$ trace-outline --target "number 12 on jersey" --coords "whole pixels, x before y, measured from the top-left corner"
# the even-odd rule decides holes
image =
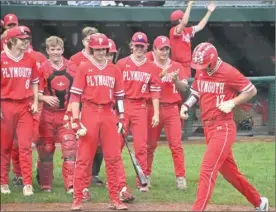
[[[225,95],[217,95],[216,98],[216,107],[218,107],[223,101],[224,103],[224,99]]]

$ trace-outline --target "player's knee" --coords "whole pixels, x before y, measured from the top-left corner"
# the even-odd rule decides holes
[[[77,143],[76,138],[74,134],[65,134],[64,136],[63,134],[62,146],[62,150],[64,161],[75,161],[76,159],[77,147]]]

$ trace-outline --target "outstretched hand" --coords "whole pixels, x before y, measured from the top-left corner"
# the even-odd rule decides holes
[[[215,10],[216,6],[215,2],[210,2],[212,3],[209,3],[207,7],[208,11],[213,12]]]

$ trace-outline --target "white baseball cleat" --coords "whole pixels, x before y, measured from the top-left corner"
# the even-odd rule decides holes
[[[187,183],[185,178],[183,177],[177,177],[176,179],[177,189],[183,190],[187,190]]]
[[[3,184],[5,185],[1,185],[1,194],[10,194],[11,192],[9,188],[8,184]]]
[[[147,176],[146,176],[148,184],[147,182],[148,189],[149,188],[151,188],[151,176],[149,175]]]
[[[261,197],[260,201],[261,200],[260,206],[255,208],[255,211],[259,211],[257,212],[264,211],[268,211],[269,206],[269,202],[267,198],[265,197]]]
[[[32,186],[33,185],[25,185],[23,188],[23,192],[24,196],[29,196],[34,195],[33,190],[34,190]]]

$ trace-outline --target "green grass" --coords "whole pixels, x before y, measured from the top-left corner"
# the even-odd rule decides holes
[[[186,193],[176,190],[174,173],[171,155],[169,148],[163,145],[158,148],[155,155],[152,178],[152,184],[153,188],[147,193],[140,193],[135,188],[135,174],[126,151],[123,154],[129,186],[132,190],[138,202],[187,202],[191,203],[194,201],[198,182],[200,163],[205,149],[205,145],[190,145],[184,145],[187,172],[188,190]],[[275,162],[274,143],[256,142],[252,143],[236,143],[234,146],[234,155],[240,170],[258,190],[260,194],[269,198],[271,206],[275,206]],[[65,194],[61,174],[61,163],[62,163],[60,151],[58,150],[55,155],[54,184],[52,193],[49,194],[41,192],[35,180],[34,179],[35,194],[32,198],[23,197],[21,189],[11,187],[13,192],[9,195],[1,195],[1,203],[38,202],[72,202],[72,196]],[[247,205],[248,201],[219,175],[215,189],[212,197],[211,202],[218,204],[230,204]],[[107,192],[105,188],[93,187],[91,191],[93,202],[108,202],[108,197]],[[103,166],[101,172],[101,177],[105,179],[105,171]],[[36,159],[36,151],[34,155]],[[35,164],[34,169],[35,172]]]

